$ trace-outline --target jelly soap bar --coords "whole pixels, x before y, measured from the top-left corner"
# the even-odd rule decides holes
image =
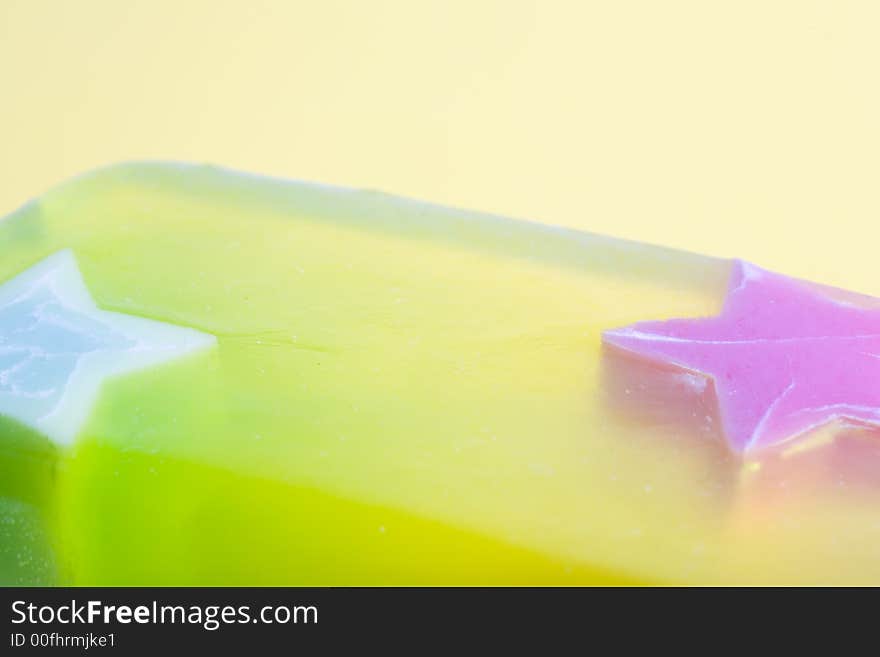
[[[103,585],[260,585],[690,583],[880,583],[880,441],[869,421],[829,422],[795,432],[792,418],[781,418],[759,449],[747,449],[756,427],[725,414],[733,405],[707,365],[661,349],[645,335],[673,337],[663,320],[724,317],[739,264],[555,227],[443,208],[374,193],[257,178],[204,167],[137,163],[108,168],[66,184],[0,222],[0,579],[3,583]],[[779,397],[748,370],[735,389],[761,391],[769,404]],[[748,418],[761,411],[759,401],[739,398]],[[824,391],[849,369],[830,369]]]

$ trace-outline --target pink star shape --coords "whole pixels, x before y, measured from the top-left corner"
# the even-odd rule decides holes
[[[745,262],[735,260],[730,285],[722,312],[717,317],[643,322],[604,332],[604,342],[645,358],[674,365],[708,377],[713,381],[724,431],[731,447],[740,452],[762,448],[792,439],[829,422],[841,419],[880,427],[880,300],[854,295],[772,273]]]

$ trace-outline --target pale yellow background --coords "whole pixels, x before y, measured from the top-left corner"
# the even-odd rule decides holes
[[[0,0],[0,215],[69,176],[115,161],[146,158],[204,161],[263,173],[379,189],[443,203],[530,218],[726,256],[742,256],[769,267],[880,295],[880,2],[835,0],[658,0],[587,2],[450,0],[430,2],[411,0],[245,0]]]

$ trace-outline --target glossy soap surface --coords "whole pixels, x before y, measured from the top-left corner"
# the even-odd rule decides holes
[[[204,167],[145,164],[114,167],[70,182],[0,222],[0,281],[7,282],[46,258],[69,248],[97,308],[188,329],[217,338],[209,349],[107,380],[71,445],[66,446],[17,420],[0,417],[0,576],[5,582],[103,584],[857,583],[880,583],[880,441],[865,427],[834,426],[755,457],[730,451],[721,434],[713,391],[687,373],[603,347],[602,331],[647,320],[716,315],[722,309],[732,268],[729,262],[526,222],[442,208],[374,193],[255,178]]]

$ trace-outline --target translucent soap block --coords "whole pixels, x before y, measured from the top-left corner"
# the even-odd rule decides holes
[[[5,583],[125,585],[251,584],[255,585],[698,583],[879,583],[880,572],[880,440],[870,427],[828,426],[801,440],[754,454],[729,448],[713,387],[699,375],[603,343],[603,332],[646,320],[711,316],[721,312],[733,268],[730,262],[534,223],[438,207],[379,194],[239,175],[207,167],[135,163],[77,178],[0,222],[0,492],[0,576]]]

